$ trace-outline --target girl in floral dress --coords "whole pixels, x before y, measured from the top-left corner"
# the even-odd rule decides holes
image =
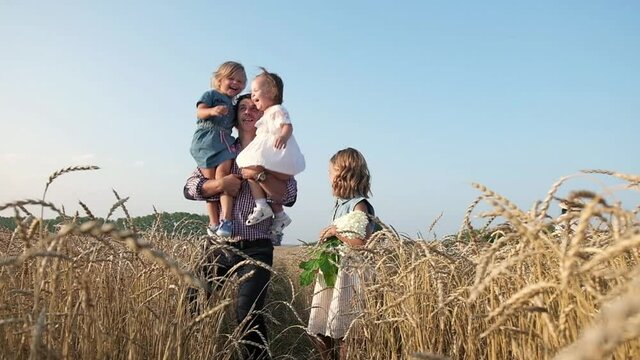
[[[329,176],[333,194],[336,199],[333,215],[333,223],[322,231],[320,242],[335,236],[342,242],[344,247],[340,261],[337,277],[334,287],[327,287],[322,274],[318,274],[316,281],[307,331],[311,336],[323,359],[346,358],[343,340],[352,322],[358,315],[361,310],[358,300],[361,279],[356,269],[359,265],[357,256],[350,254],[349,248],[364,246],[375,225],[369,218],[374,215],[374,209],[367,199],[370,194],[370,175],[366,161],[360,152],[352,148],[347,148],[337,152],[329,161]],[[340,356],[334,357],[336,349]]]

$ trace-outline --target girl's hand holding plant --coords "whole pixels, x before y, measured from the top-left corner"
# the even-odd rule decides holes
[[[321,231],[319,239],[319,243],[321,244],[325,242],[328,238],[335,237],[337,233],[336,227],[333,225],[329,225],[331,226],[326,227]]]
[[[303,271],[300,276],[300,282],[301,286],[306,286],[311,284],[315,278],[317,273],[321,271],[326,286],[333,287],[337,278],[340,256],[338,252],[338,247],[344,243],[337,237],[356,238],[366,238],[366,229],[369,222],[368,215],[361,211],[354,211],[350,213],[334,220],[333,224],[325,228],[321,234],[318,246],[313,250],[311,259],[300,263],[299,266]]]

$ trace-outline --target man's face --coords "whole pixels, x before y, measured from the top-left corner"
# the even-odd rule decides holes
[[[241,130],[247,130],[251,128],[255,131],[255,122],[262,116],[262,112],[258,110],[251,99],[247,98],[240,101],[238,108],[238,128]]]

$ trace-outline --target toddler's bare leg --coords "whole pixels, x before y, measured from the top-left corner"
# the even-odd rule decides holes
[[[251,214],[247,218],[245,224],[248,226],[254,225],[264,220],[273,216],[273,211],[267,202],[266,197],[266,193],[260,185],[264,178],[264,168],[260,166],[250,166],[252,167],[243,168],[243,174],[248,177],[246,178],[256,205]]]
[[[274,203],[281,205],[286,191],[287,183],[289,181],[290,175],[269,171],[268,170],[268,174],[263,182],[260,183],[261,187],[266,193],[272,201],[272,208]],[[282,206],[280,206],[280,211],[282,211]]]
[[[269,171],[265,181],[261,183],[266,192],[270,194],[272,200],[271,205],[274,215],[274,220],[270,230],[272,234],[282,234],[284,228],[291,223],[291,218],[284,212],[283,203],[284,195],[286,191],[287,183],[291,177],[290,175]]]
[[[227,193],[223,193],[220,195],[221,213],[221,218],[227,220],[231,220],[231,216],[233,209],[233,197]],[[215,179],[220,179],[225,176],[230,174],[233,160],[227,160],[219,165],[216,169],[215,174]]]
[[[265,198],[266,196],[265,192],[259,184],[255,180],[251,179],[247,179],[251,192],[252,195],[254,199],[258,199]]]
[[[219,219],[218,202],[206,202],[206,207],[209,218],[209,225],[216,225],[219,223]],[[205,177],[209,179],[215,179],[216,168],[200,168],[200,170]]]

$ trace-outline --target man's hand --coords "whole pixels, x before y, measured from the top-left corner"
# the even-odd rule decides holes
[[[242,179],[239,175],[233,174],[229,174],[221,179],[221,190],[225,193],[235,197],[238,193],[241,187]]]

